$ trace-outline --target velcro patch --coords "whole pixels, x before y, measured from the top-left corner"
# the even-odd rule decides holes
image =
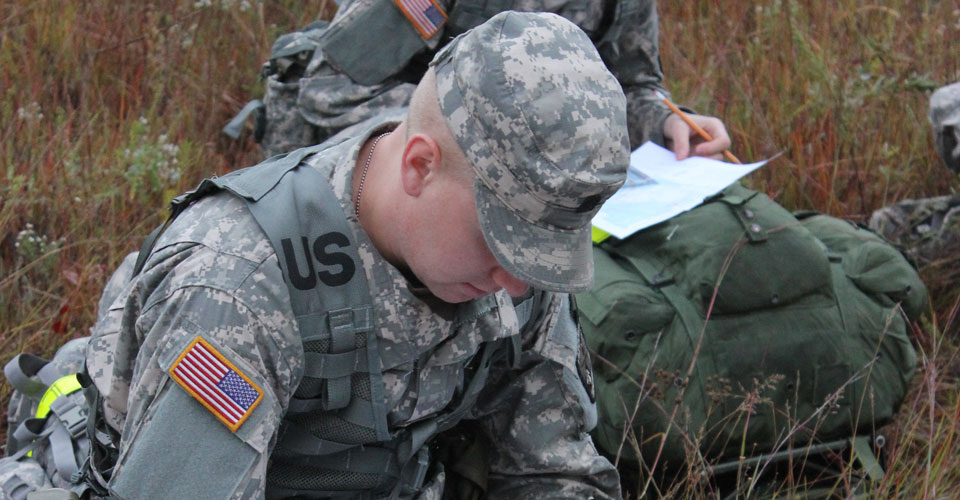
[[[434,0],[394,0],[394,2],[424,39],[429,39],[434,36],[447,20],[447,16],[440,5]]]
[[[235,432],[252,413],[263,397],[263,392],[243,373],[207,342],[198,336],[189,344],[169,370],[170,376],[230,429]]]

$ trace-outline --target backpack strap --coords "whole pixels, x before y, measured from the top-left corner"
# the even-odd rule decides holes
[[[259,142],[263,135],[263,127],[262,123],[265,104],[259,99],[253,99],[245,104],[243,108],[223,127],[222,132],[226,135],[234,139],[238,139],[243,130],[246,121],[250,115],[256,113],[258,118],[254,127],[254,137],[256,142]]]
[[[84,359],[83,365],[77,376],[82,388],[82,392],[89,412],[86,424],[86,434],[90,443],[89,454],[79,473],[78,486],[80,494],[91,490],[96,498],[109,497],[109,491],[108,484],[118,459],[120,435],[108,426],[100,409],[103,403],[103,398],[90,376]]]
[[[617,251],[615,247],[603,245],[604,248],[626,259],[633,267],[646,281],[648,285],[660,291],[678,312],[689,340],[691,349],[696,345],[700,333],[703,329],[704,325],[700,323],[701,315],[691,301],[687,298],[685,290],[680,289],[674,276],[669,272],[668,268],[655,259],[652,255],[635,253],[628,254]]]
[[[57,367],[47,360],[28,353],[22,353],[11,359],[4,367],[4,375],[14,388],[28,397],[35,400],[39,400],[47,389],[54,384],[62,375]]]

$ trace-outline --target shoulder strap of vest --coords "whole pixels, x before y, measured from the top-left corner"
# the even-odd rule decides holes
[[[289,153],[270,158],[254,167],[241,169],[220,177],[215,176],[204,180],[194,189],[174,198],[170,205],[170,214],[167,219],[144,238],[132,275],[136,277],[142,270],[148,257],[160,236],[179,214],[192,203],[205,196],[223,189],[228,189],[236,195],[249,201],[255,201],[262,197],[266,192],[273,188],[287,170],[294,167],[307,156],[331,146],[326,143],[312,147],[299,149]],[[248,175],[249,171],[261,167],[267,168],[272,175],[259,175],[256,180],[261,180],[265,177],[272,178],[273,182],[268,185],[255,185],[250,179],[244,180],[236,178]],[[229,180],[233,184],[229,187],[224,186]]]
[[[313,374],[326,380],[326,389],[320,399],[322,409],[328,410],[346,408],[351,397],[351,377],[352,373],[367,372],[378,378],[380,373],[378,349],[375,336],[368,336],[366,349],[357,349],[356,334],[373,331],[372,302],[364,271],[357,250],[356,239],[344,216],[340,203],[326,180],[313,168],[294,165],[278,171],[265,170],[241,179],[247,186],[259,189],[272,183],[274,187],[262,193],[256,202],[248,201],[249,209],[274,246],[290,293],[291,304],[304,342],[325,339],[331,340],[328,353],[311,353],[311,367],[319,367],[324,373]],[[387,432],[382,395],[373,395],[373,419],[367,424],[385,438]],[[226,189],[237,190],[239,183],[228,180],[223,184]],[[273,182],[276,175],[288,177],[282,182]],[[380,390],[374,383],[372,390]]]

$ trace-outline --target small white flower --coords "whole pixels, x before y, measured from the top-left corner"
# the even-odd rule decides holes
[[[26,106],[18,108],[17,113],[18,119],[33,122],[38,122],[42,120],[44,116],[38,102],[32,102]]]

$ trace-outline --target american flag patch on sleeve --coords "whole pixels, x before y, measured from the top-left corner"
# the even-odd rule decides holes
[[[262,398],[263,392],[250,379],[207,342],[198,336],[189,344],[169,370],[171,377],[209,410],[232,431],[236,431],[249,416]]]
[[[394,0],[394,2],[400,9],[424,39],[429,39],[440,29],[447,19],[447,15],[435,0]]]

